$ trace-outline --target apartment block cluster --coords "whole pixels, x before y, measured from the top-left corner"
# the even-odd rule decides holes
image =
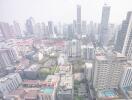
[[[75,40],[67,41],[66,44],[66,51],[65,52],[69,59],[70,58],[81,58],[85,60],[93,60],[95,56],[95,49],[93,44],[91,43],[89,43],[83,44],[82,41],[74,39]]]

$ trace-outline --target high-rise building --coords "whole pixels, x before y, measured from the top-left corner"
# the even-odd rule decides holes
[[[120,87],[124,88],[127,87],[125,88],[130,87],[132,86],[132,66],[129,62],[128,65],[127,63],[125,67],[124,65],[124,71],[121,79],[120,86]]]
[[[3,39],[3,36],[1,28],[0,29],[0,39]]]
[[[126,38],[126,34],[128,29],[128,27],[131,22],[130,21],[132,14],[132,12],[128,12],[126,18],[122,23],[121,29],[119,30],[117,35],[116,40],[115,47],[114,47],[116,51],[120,52],[121,53],[122,53],[125,39]],[[125,48],[124,47],[124,49],[125,49]]]
[[[100,45],[105,45],[105,40],[109,39],[108,38],[107,32],[108,30],[108,25],[110,13],[110,6],[107,6],[106,3],[103,7],[102,14],[101,24],[100,29],[101,27],[100,31],[99,38]]]
[[[95,50],[93,45],[91,44],[87,44],[89,45],[82,45],[81,48],[81,55],[82,59],[87,60],[93,60],[95,55]]]
[[[73,26],[74,25],[70,24],[68,26],[68,39],[73,39],[74,37]]]
[[[7,94],[16,89],[17,89],[22,82],[22,80],[19,74],[17,73],[13,73],[11,74],[4,76],[6,77],[0,78],[0,90],[3,94],[4,95],[6,96]]]
[[[53,35],[54,31],[52,30],[54,29],[53,22],[52,21],[48,21],[48,33],[52,35]]]
[[[15,51],[12,49],[0,49],[0,66],[4,67],[2,66],[7,67],[11,66],[14,62],[16,62],[17,59]]]
[[[128,60],[132,60],[132,17],[131,15],[129,22],[128,28],[127,29],[126,36],[124,42],[122,53],[126,56]]]
[[[12,37],[12,36],[9,24],[8,23],[0,22],[0,28],[2,35],[5,39],[8,39]]]
[[[47,34],[46,31],[46,27],[45,23],[42,23],[42,31],[41,29],[42,36],[45,36]]]
[[[35,22],[33,18],[31,16],[30,18],[26,20],[26,30],[28,35],[33,35],[34,33],[34,26]]]
[[[67,56],[72,58],[76,57],[74,58],[79,57],[81,57],[81,42],[79,40],[73,39],[75,40],[67,41],[67,43],[66,47],[67,45],[66,50]]]
[[[65,24],[63,26],[63,37],[66,38],[68,37],[68,26],[69,25]]]
[[[81,32],[81,6],[79,5],[77,5],[77,34],[79,34],[80,36]]]
[[[92,80],[93,74],[93,64],[91,63],[85,63],[85,68],[84,72],[86,76],[87,81],[90,83],[91,83],[93,79]]]
[[[34,27],[34,33],[36,37],[41,37],[42,33],[41,32],[41,27],[40,23],[36,23]]]
[[[77,32],[77,21],[75,20],[73,20],[73,33],[76,34]]]
[[[109,52],[105,53],[105,51],[101,49],[97,51],[96,54],[95,62],[94,65],[95,63],[94,73],[93,86],[95,89],[95,91],[106,90],[113,89],[117,89],[120,81],[121,75],[122,77],[123,67],[126,63],[126,57],[119,53],[115,52]]]
[[[16,35],[16,37],[21,37],[22,36],[20,27],[19,23],[18,23],[15,21],[13,22]]]
[[[87,25],[86,21],[82,21],[82,34],[86,34],[87,32]]]

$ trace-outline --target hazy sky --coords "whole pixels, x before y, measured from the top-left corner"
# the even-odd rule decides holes
[[[10,23],[14,20],[19,21],[17,22],[25,23],[25,20],[31,16],[34,17],[35,21],[38,22],[46,22],[49,20],[51,20],[55,22],[60,22],[58,21],[64,22],[68,22],[66,23],[72,22],[73,19],[76,19],[76,5],[79,4],[82,6],[82,20],[85,20],[89,22],[91,20],[93,20],[95,22],[100,22],[101,18],[102,11],[102,7],[104,4],[106,0],[0,0],[0,21],[10,22]],[[108,0],[109,3],[108,3],[111,7],[110,22],[115,23],[121,23],[121,21],[125,18],[127,11],[128,11],[132,10],[132,0]]]

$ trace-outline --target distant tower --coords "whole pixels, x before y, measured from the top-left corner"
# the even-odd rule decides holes
[[[122,53],[123,49],[126,36],[129,25],[130,24],[130,20],[132,16],[132,12],[128,12],[125,20],[123,20],[121,28],[118,32],[115,45],[115,51],[117,51],[121,53]],[[124,49],[125,51],[125,48]]]
[[[33,18],[31,16],[30,18],[26,20],[26,26],[27,34],[29,35],[33,35],[34,33],[34,28],[35,22]]]
[[[128,60],[132,60],[132,16],[130,16],[129,24],[128,25],[126,34],[123,47],[122,52],[127,58]],[[131,13],[132,15],[132,12],[128,12]]]
[[[107,31],[108,33],[108,25],[110,13],[110,6],[107,6],[106,3],[103,7],[102,12],[101,27],[99,37],[100,46],[101,45],[105,45],[105,40],[109,39],[108,38],[107,35],[108,37]]]
[[[49,35],[52,35],[54,33],[53,29],[54,25],[53,27],[53,22],[52,21],[48,21],[48,31]]]
[[[18,37],[21,37],[22,36],[20,27],[19,23],[18,23],[15,21],[13,22],[15,31],[16,34],[14,34]]]
[[[81,6],[79,5],[77,5],[77,34],[81,34]]]

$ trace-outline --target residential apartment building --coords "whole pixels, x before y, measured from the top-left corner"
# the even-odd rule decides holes
[[[13,91],[14,90],[19,87],[19,86],[22,82],[22,80],[19,74],[17,73],[14,73],[7,75],[4,77],[0,79],[0,90],[3,94],[4,95],[5,95]]]
[[[102,49],[101,49],[96,52],[96,56],[94,64],[95,68],[94,69],[94,76],[93,85],[96,91],[102,90],[106,90],[111,89],[118,88],[119,83],[122,75],[123,69],[123,67],[126,63],[126,57],[119,53],[115,52],[107,52],[107,53]]]

